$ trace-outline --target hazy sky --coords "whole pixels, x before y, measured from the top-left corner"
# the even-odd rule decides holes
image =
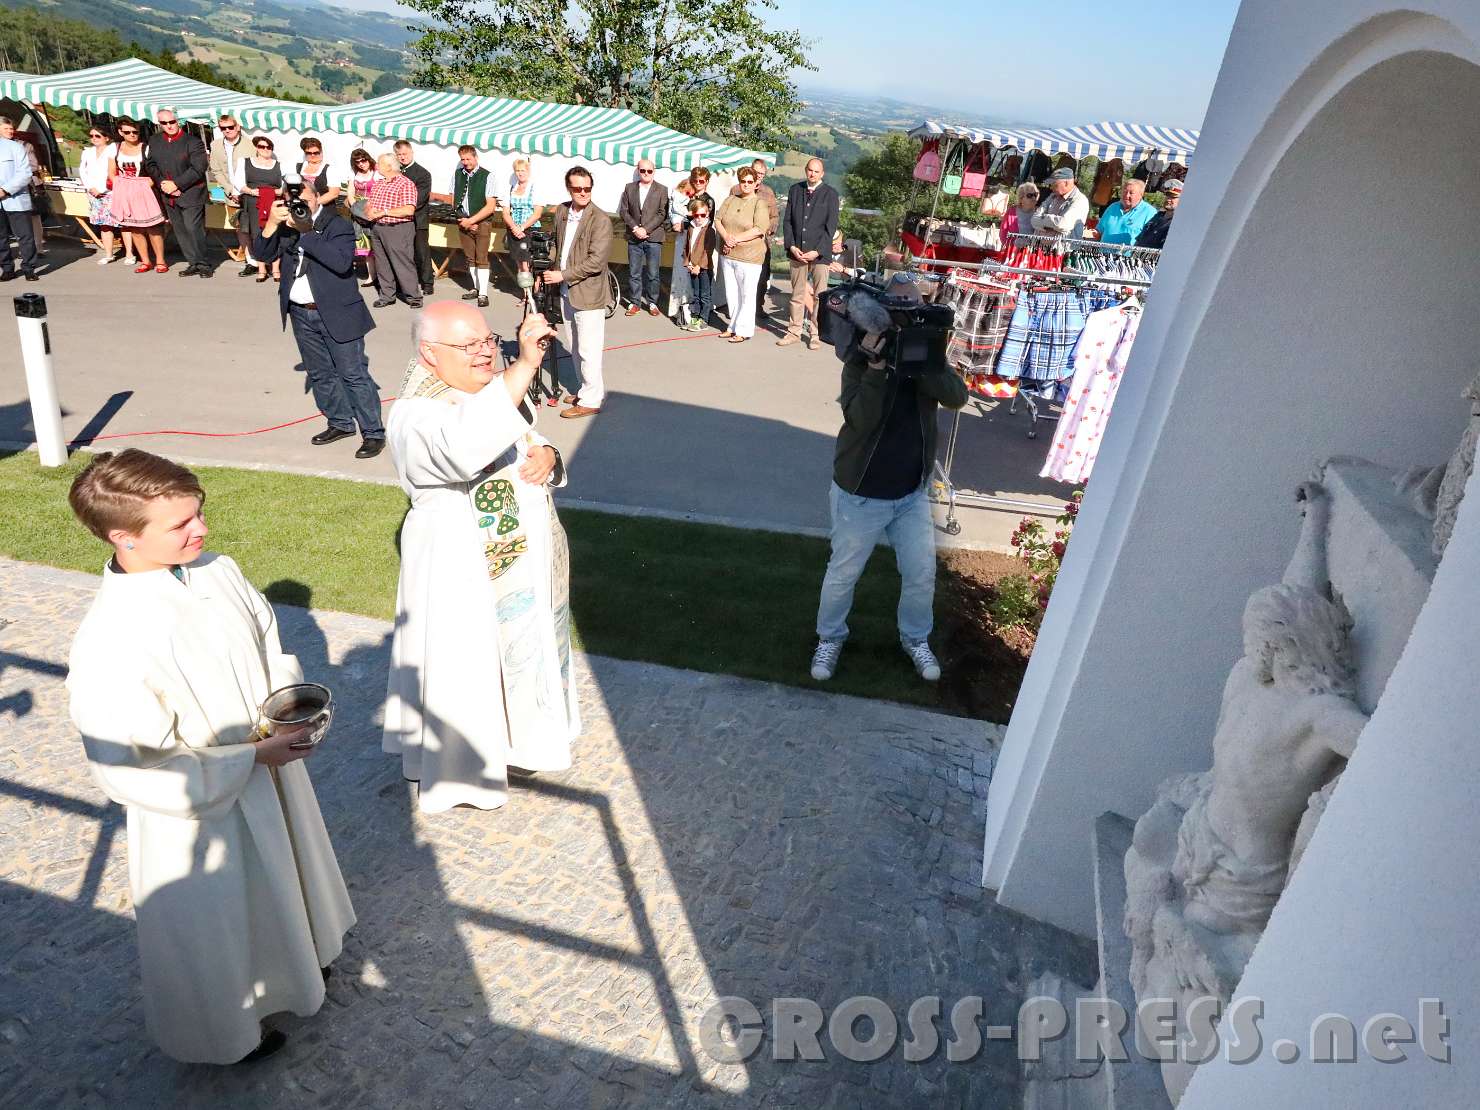
[[[1194,3],[1128,4],[1093,0],[1063,0],[992,4],[962,1],[913,3],[908,0],[780,0],[771,25],[796,28],[814,43],[810,54],[819,69],[797,75],[801,83],[919,103],[1056,124],[1079,124],[1107,119],[1195,128],[1201,125],[1239,0],[1198,0]],[[397,10],[396,0],[331,0],[344,6],[385,11]]]

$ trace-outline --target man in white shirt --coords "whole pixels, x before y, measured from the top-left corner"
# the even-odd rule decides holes
[[[355,458],[368,459],[379,455],[386,444],[378,387],[369,374],[364,337],[376,325],[359,291],[354,266],[355,233],[347,221],[322,205],[312,182],[303,181],[301,196],[308,208],[307,220],[290,214],[283,200],[274,204],[265,227],[252,244],[253,257],[267,264],[282,259],[282,280],[279,287],[281,313],[285,322],[290,319],[317,407],[327,417],[328,427],[311,438],[312,444],[323,445],[354,435],[357,424],[363,440]]]
[[[644,303],[653,317],[661,314],[658,304],[660,293],[660,267],[662,248],[666,233],[668,216],[668,192],[665,186],[655,182],[655,163],[643,157],[637,164],[637,180],[625,185],[618,208],[618,215],[626,227],[628,246],[630,304],[627,312],[628,316],[638,315]]]
[[[1045,182],[1049,191],[1046,197],[1033,212],[1032,221],[1033,230],[1040,235],[1079,238],[1083,236],[1084,224],[1089,214],[1089,199],[1077,186],[1074,171],[1066,166],[1051,173]]]
[[[234,259],[243,263],[242,276],[255,276],[257,271],[249,256],[256,218],[256,206],[249,206],[250,220],[240,218],[240,197],[235,182],[239,165],[252,157],[253,145],[247,140],[239,122],[230,113],[224,113],[218,119],[217,136],[211,143],[208,154],[208,172],[210,184],[224,191],[229,206],[239,211],[233,216],[240,258]]]

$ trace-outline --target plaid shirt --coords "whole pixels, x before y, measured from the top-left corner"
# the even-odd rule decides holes
[[[1093,289],[1031,291],[1018,300],[1000,354],[997,370],[998,376],[1042,382],[1058,382],[1073,377],[1072,355],[1088,314],[1115,301],[1114,295],[1105,290]]]
[[[376,182],[371,191],[367,206],[384,210],[416,205],[417,193],[415,185],[403,174],[398,174],[392,178]],[[397,224],[411,221],[414,217],[405,215],[404,217],[382,217],[375,222],[383,224]]]
[[[1004,340],[1017,299],[1015,290],[958,279],[947,285],[946,300],[955,310],[954,323],[946,353],[947,363],[962,373],[991,373]]]

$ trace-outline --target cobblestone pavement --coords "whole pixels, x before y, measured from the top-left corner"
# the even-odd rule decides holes
[[[290,1044],[270,1061],[235,1069],[179,1065],[155,1050],[143,1028],[121,813],[92,784],[64,706],[65,651],[95,585],[88,576],[0,561],[0,1106],[620,1107],[1017,1107],[1021,1096],[1012,1044],[990,1040],[974,1062],[905,1064],[900,1047],[872,1065],[844,1062],[823,1036],[824,1062],[774,1062],[767,1045],[746,1064],[717,1064],[700,1049],[699,1020],[720,996],[743,996],[769,1017],[772,998],[810,997],[827,1012],[853,994],[880,996],[901,1019],[917,996],[985,997],[984,1023],[1011,1023],[1028,980],[1046,968],[1088,983],[1094,975],[1088,946],[998,907],[978,885],[985,795],[992,762],[988,726],[909,708],[602,658],[582,660],[582,704],[587,724],[572,771],[533,780],[502,811],[421,815],[394,759],[380,754],[376,722],[388,657],[388,625],[359,617],[280,607],[285,643],[343,699],[335,730],[310,766],[359,918],[318,1016],[278,1019]]]

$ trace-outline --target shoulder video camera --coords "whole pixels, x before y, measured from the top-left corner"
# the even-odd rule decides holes
[[[819,315],[821,337],[833,343],[840,358],[846,359],[859,352],[874,364],[906,378],[945,369],[947,347],[955,313],[950,306],[924,303],[912,283],[906,278],[902,284],[898,278],[887,287],[861,278],[825,293]]]
[[[526,241],[531,261],[531,269],[534,274],[540,275],[553,268],[553,252],[555,237],[553,233],[534,226],[526,232]]]

